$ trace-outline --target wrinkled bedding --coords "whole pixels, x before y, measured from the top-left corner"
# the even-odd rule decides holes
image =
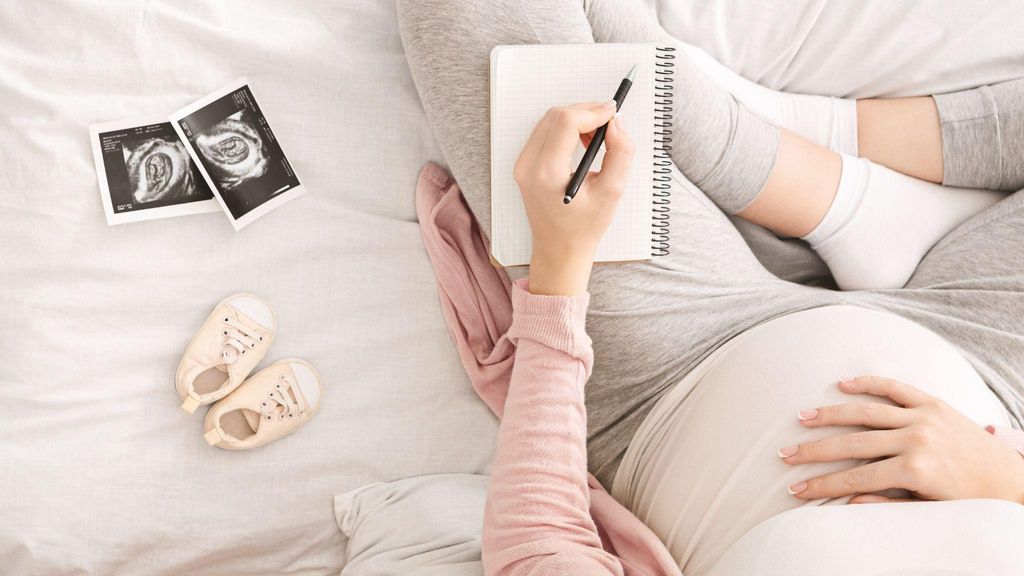
[[[333,496],[370,483],[432,473],[486,473],[498,425],[468,384],[442,319],[433,277],[415,222],[413,191],[422,164],[443,159],[426,122],[405,62],[391,1],[220,1],[48,0],[0,4],[0,401],[0,563],[3,574],[237,575],[338,573],[345,560],[344,540],[333,515]],[[672,32],[769,87],[844,95],[922,93],[976,84],[1024,67],[1021,6],[1017,3],[863,2],[850,21],[849,3],[744,1],[646,2]],[[236,234],[222,214],[208,214],[108,227],[104,221],[87,134],[90,123],[173,111],[237,77],[247,75],[308,193]],[[316,418],[293,436],[256,451],[235,453],[208,448],[201,437],[201,410],[191,417],[179,410],[172,377],[182,350],[216,301],[235,291],[254,291],[274,304],[281,327],[266,362],[295,355],[316,365],[325,381],[323,403]],[[870,38],[885,37],[884,49],[852,66]]]
[[[422,164],[441,155],[430,136],[403,55],[390,2],[96,2],[25,2],[0,4],[0,307],[0,572],[7,576],[38,574],[212,575],[337,574],[345,548],[333,512],[333,496],[372,482],[436,472],[480,473],[489,461],[497,424],[469,387],[442,320],[433,277],[415,220],[413,189]],[[108,227],[104,221],[86,127],[93,122],[171,112],[243,74],[248,78],[308,193],[236,234],[223,214],[207,214]],[[306,359],[320,370],[325,388],[320,412],[307,426],[285,440],[249,453],[208,449],[201,435],[203,408],[193,417],[179,409],[172,376],[194,331],[220,299],[236,290],[257,293],[273,303],[281,328],[264,363],[291,356]]]

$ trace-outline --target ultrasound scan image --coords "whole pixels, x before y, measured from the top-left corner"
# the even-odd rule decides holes
[[[199,152],[207,162],[206,166],[210,176],[224,189],[231,190],[246,182],[263,176],[269,168],[268,152],[259,133],[246,117],[240,111],[216,124],[196,137],[194,142]]]
[[[199,191],[194,175],[190,158],[183,144],[179,141],[169,142],[161,138],[152,138],[132,143],[124,143],[124,154],[131,194],[136,204],[142,204],[159,201],[190,198],[199,196]]]

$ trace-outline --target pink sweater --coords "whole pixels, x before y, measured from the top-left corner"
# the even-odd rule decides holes
[[[484,239],[450,176],[437,165],[428,164],[421,173],[416,199],[422,235],[436,275],[445,319],[476,392],[502,420],[484,519],[483,561],[486,574],[495,576],[558,575],[683,576],[665,547],[646,526],[608,494],[586,470],[586,417],[583,394],[593,363],[593,351],[584,327],[589,295],[562,297],[530,295],[524,280],[512,285],[503,271],[491,265]],[[1024,454],[1024,433],[1002,428],[991,432]]]

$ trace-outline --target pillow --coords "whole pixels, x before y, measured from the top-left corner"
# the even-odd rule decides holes
[[[340,576],[482,576],[481,551],[481,534],[485,500],[489,477],[469,474],[440,474],[414,477],[386,483],[375,483],[335,496],[334,503],[336,520],[345,538],[345,564]]]

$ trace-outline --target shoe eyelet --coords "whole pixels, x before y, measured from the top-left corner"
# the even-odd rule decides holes
[[[228,316],[227,318],[226,316],[223,321],[226,322],[230,321],[229,320]]]
[[[228,333],[225,329],[223,332],[223,336],[224,335],[226,336]]]
[[[263,341],[263,337],[261,335],[259,338],[260,343],[261,342]]]
[[[240,353],[244,355],[246,352],[246,350],[244,350]]]

